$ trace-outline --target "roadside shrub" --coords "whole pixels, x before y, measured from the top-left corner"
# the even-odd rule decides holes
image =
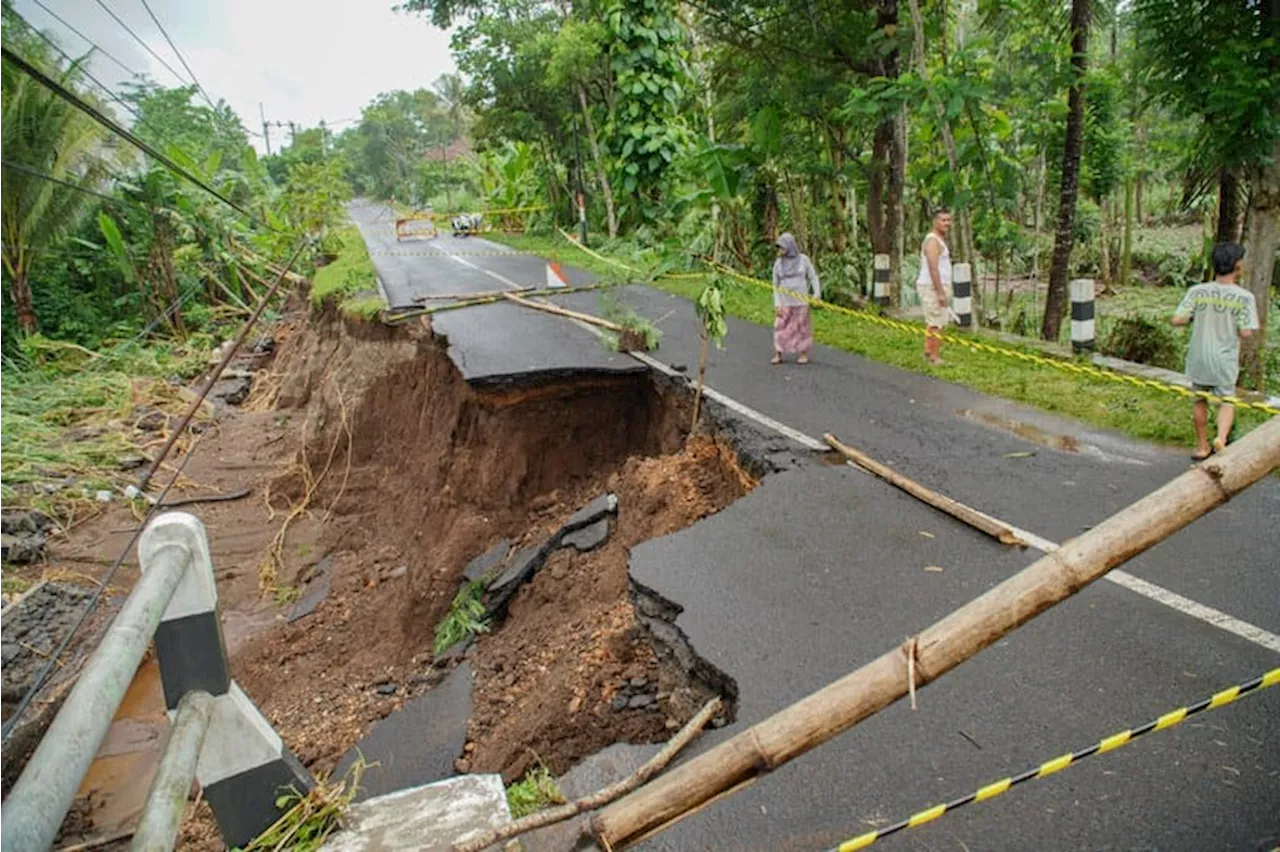
[[[1180,370],[1177,342],[1169,325],[1139,316],[1117,318],[1102,343],[1101,348],[1104,354],[1130,361],[1173,370]]]

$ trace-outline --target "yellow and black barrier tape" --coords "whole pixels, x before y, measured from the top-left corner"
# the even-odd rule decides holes
[[[399,221],[449,220],[459,216],[476,214],[485,217],[537,212],[547,209],[547,205],[532,205],[528,206],[466,212],[433,212],[423,211],[397,217]]]
[[[992,799],[1029,780],[1047,777],[1091,756],[1115,750],[1148,733],[1173,727],[1191,716],[1227,705],[1240,698],[1280,683],[1280,668],[1275,668],[1245,683],[1222,690],[1194,704],[1170,711],[1136,728],[1125,730],[1100,740],[1086,748],[1062,755],[1023,772],[988,784],[965,796],[918,812],[892,825],[853,837],[828,852],[854,852],[868,847],[884,838],[910,828],[921,826],[966,805]]]
[[[1128,374],[1077,361],[1034,354],[951,334],[932,332],[920,324],[897,320],[867,311],[834,304],[788,288],[781,288],[813,306],[843,314],[859,320],[921,336],[934,336],[953,344],[973,351],[1003,356],[1071,373],[1133,386],[1152,389],[1190,399],[1202,398],[1218,403],[1226,403],[1272,415],[1280,414],[1280,409],[1262,402],[1255,402],[1232,396],[1223,397],[1158,380]],[[774,286],[771,282],[745,275],[723,265],[704,259],[699,259],[713,269],[736,280],[772,290]],[[586,248],[561,231],[561,235],[578,248],[598,259],[629,269],[627,265]],[[674,278],[695,277],[691,274],[669,274],[661,277]]]

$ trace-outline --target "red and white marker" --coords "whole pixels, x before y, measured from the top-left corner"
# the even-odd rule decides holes
[[[560,288],[568,286],[567,278],[559,263],[553,262],[547,263],[546,280],[546,284],[547,288]]]

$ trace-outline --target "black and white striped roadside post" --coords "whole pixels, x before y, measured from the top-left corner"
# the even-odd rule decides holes
[[[166,548],[185,548],[192,557],[155,633],[155,645],[166,705],[172,722],[181,699],[191,691],[203,691],[214,697],[214,706],[196,768],[196,778],[215,815],[223,840],[230,848],[243,847],[282,816],[276,802],[283,787],[304,792],[315,782],[241,688],[232,680],[218,613],[216,585],[205,529],[199,520],[188,513],[172,512],[158,516],[141,536],[138,547],[141,570],[145,573]]]
[[[1069,282],[1069,291],[1071,307],[1071,338],[1073,352],[1093,351],[1095,347],[1095,312],[1094,281],[1090,279],[1077,279]]]
[[[882,308],[890,308],[890,258],[888,254],[875,254],[873,261],[873,298],[876,305]]]
[[[970,328],[972,323],[971,272],[970,263],[957,263],[953,266],[952,275],[953,292],[952,297],[952,310],[957,316],[959,325],[964,328]]]

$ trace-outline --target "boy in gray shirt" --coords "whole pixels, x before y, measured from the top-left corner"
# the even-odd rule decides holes
[[[1239,244],[1227,242],[1216,245],[1211,253],[1216,280],[1190,287],[1172,317],[1172,325],[1179,326],[1193,324],[1186,360],[1186,372],[1196,391],[1207,392],[1219,397],[1234,397],[1239,368],[1239,340],[1250,336],[1260,327],[1254,295],[1236,283],[1245,252]],[[1203,396],[1196,399],[1192,413],[1197,442],[1193,460],[1203,460],[1213,452],[1224,450],[1234,417],[1234,404],[1222,402],[1217,415],[1217,435],[1211,448],[1207,438],[1208,400]]]

